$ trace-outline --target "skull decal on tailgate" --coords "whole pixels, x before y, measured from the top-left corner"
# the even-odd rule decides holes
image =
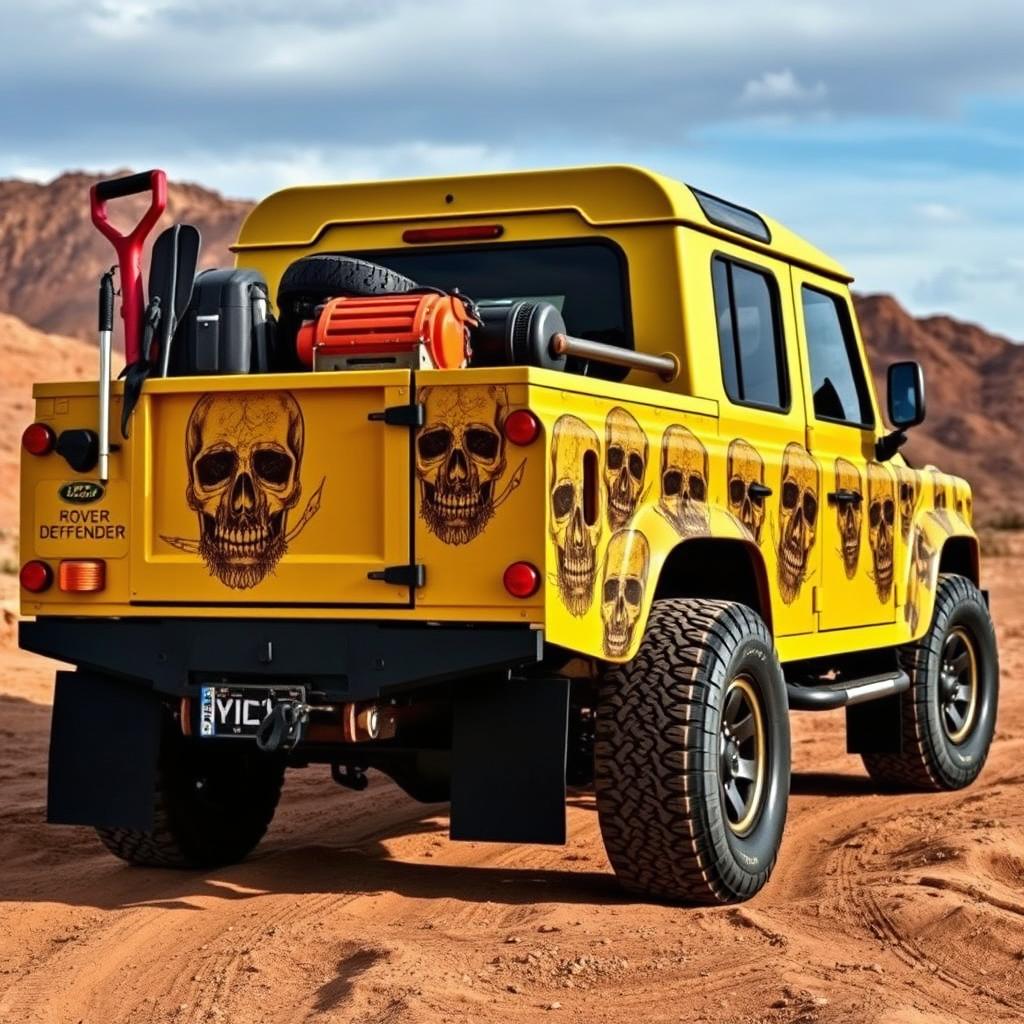
[[[189,478],[186,490],[187,504],[199,515],[200,541],[165,536],[161,539],[175,547],[200,554],[210,570],[225,585],[235,589],[248,589],[258,584],[275,568],[292,540],[319,509],[323,480],[308,502],[298,523],[288,531],[288,514],[300,502],[304,431],[302,411],[291,393],[240,393],[203,396],[193,407],[186,428],[186,456]]]
[[[502,495],[497,493],[497,486],[506,468],[506,441],[501,428],[509,408],[505,387],[491,385],[425,387],[419,391],[419,400],[425,407],[425,424],[417,434],[415,467],[420,487],[420,513],[430,531],[447,544],[458,545],[470,542],[483,531],[498,506],[518,484],[522,476],[523,464],[518,468]]]

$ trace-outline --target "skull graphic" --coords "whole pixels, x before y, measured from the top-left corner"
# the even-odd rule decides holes
[[[557,420],[552,431],[551,464],[551,530],[556,549],[558,585],[562,599],[572,616],[583,616],[592,605],[597,566],[596,553],[601,531],[596,483],[599,453],[599,436],[582,420],[566,413]],[[595,486],[587,486],[588,479]]]
[[[835,477],[836,491],[856,494],[856,501],[836,501],[837,523],[845,572],[848,579],[853,579],[856,575],[861,544],[863,513],[863,484],[860,472],[854,464],[842,458],[836,458],[835,463]]]
[[[789,605],[796,599],[809,570],[809,556],[816,540],[820,485],[819,466],[806,449],[796,442],[790,442],[784,450],[782,470],[782,486],[779,505],[778,580],[783,601]]]
[[[710,515],[708,505],[709,460],[707,450],[695,435],[683,425],[675,424],[666,429],[662,439],[661,454],[661,489],[658,507],[679,533],[685,536],[707,536],[710,532]]]
[[[760,543],[765,514],[765,468],[763,460],[755,448],[743,439],[735,439],[729,445],[727,457],[728,503],[731,512],[746,528],[756,543]]]
[[[301,492],[300,475],[304,442],[304,425],[301,410],[291,393],[240,393],[205,395],[194,405],[186,429],[186,450],[189,478],[186,495],[188,504],[199,516],[200,534],[198,550],[211,572],[230,588],[245,589],[253,587],[274,569],[288,546],[287,513],[298,503]]]
[[[918,474],[913,469],[897,466],[896,470],[899,483],[899,492],[898,501],[900,513],[900,519],[901,535],[904,543],[908,543],[919,496]]]
[[[647,437],[632,414],[623,408],[614,406],[608,413],[605,426],[605,443],[604,480],[606,490],[608,522],[613,530],[626,524],[633,515],[643,490],[649,452]]]
[[[643,534],[635,530],[624,529],[616,532],[610,537],[604,565],[602,595],[603,647],[608,657],[623,657],[630,647],[643,602],[650,560],[648,541]]]
[[[969,526],[972,522],[973,518],[973,505],[972,494],[969,486],[965,481],[957,479],[953,484],[954,505],[957,513]]]
[[[934,492],[934,505],[935,517],[946,533],[952,533],[952,526],[949,516],[949,501],[946,477],[934,469],[931,474]]]
[[[505,438],[501,430],[508,404],[505,387],[482,385],[422,388],[418,397],[425,408],[425,423],[417,435],[415,465],[420,487],[420,513],[430,531],[447,544],[460,545],[471,541],[481,533],[494,513],[496,486],[506,467]]]
[[[907,592],[907,598],[904,608],[905,619],[910,625],[912,634],[916,635],[921,615],[922,590],[930,585],[932,561],[936,551],[929,543],[923,531],[918,528],[913,534],[911,546],[911,561]]]
[[[887,603],[890,599],[893,582],[894,531],[896,510],[896,496],[894,479],[880,463],[868,463],[869,523],[869,541],[873,558],[875,587],[880,601]]]

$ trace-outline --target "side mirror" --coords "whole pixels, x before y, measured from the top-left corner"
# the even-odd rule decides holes
[[[926,411],[923,372],[920,364],[915,361],[902,361],[889,365],[887,376],[887,402],[889,419],[895,430],[876,441],[876,457],[878,461],[886,461],[892,458],[907,439],[905,431],[919,424],[924,420]]]
[[[904,361],[891,364],[888,368],[887,382],[889,420],[897,430],[904,430],[919,424],[924,420],[926,411],[924,381],[922,367],[915,361]]]

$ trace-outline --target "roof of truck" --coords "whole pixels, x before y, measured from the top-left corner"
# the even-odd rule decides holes
[[[843,280],[853,280],[841,264],[770,217],[739,207],[731,207],[765,226],[767,242],[707,216],[708,201],[714,199],[680,182],[640,167],[625,165],[587,167],[291,187],[269,195],[253,209],[242,226],[235,249],[239,251],[259,248],[308,247],[331,225],[343,224],[510,215],[541,211],[573,210],[594,227],[665,223],[689,225]]]

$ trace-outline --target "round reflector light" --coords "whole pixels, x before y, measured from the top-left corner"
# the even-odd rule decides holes
[[[534,413],[525,409],[518,409],[509,414],[504,423],[504,432],[507,439],[518,446],[527,446],[536,440],[540,433],[541,427],[540,421]]]
[[[24,431],[22,437],[22,443],[25,450],[36,456],[42,456],[50,453],[54,449],[56,442],[56,436],[51,427],[43,423],[37,422],[28,426]]]
[[[21,586],[32,593],[40,593],[48,589],[53,584],[53,571],[47,563],[39,560],[32,560],[23,565],[19,573]]]
[[[506,590],[511,596],[519,598],[528,598],[536,594],[540,586],[541,578],[539,570],[529,562],[521,561],[513,563],[506,568],[503,577],[503,582]]]

